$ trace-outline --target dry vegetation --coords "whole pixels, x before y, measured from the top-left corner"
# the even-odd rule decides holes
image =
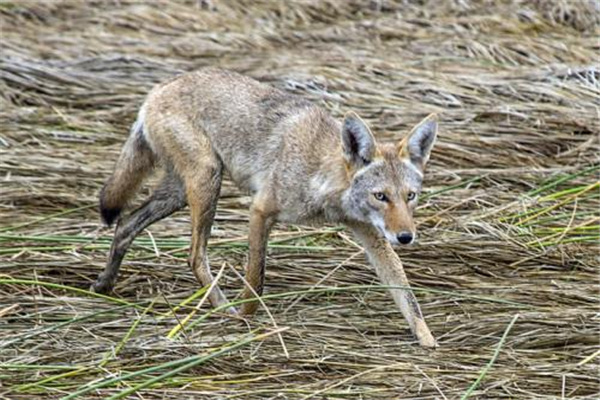
[[[312,1],[140,2],[116,1],[1,1],[0,120],[0,397],[11,399],[79,398],[194,399],[407,399],[460,398],[469,394],[480,399],[597,398],[599,392],[598,241],[600,236],[598,147],[600,94],[598,7],[593,1]],[[436,352],[419,349],[390,297],[378,283],[361,250],[341,227],[276,226],[270,246],[265,302],[273,318],[262,309],[252,321],[230,320],[204,306],[194,311],[203,293],[185,264],[189,235],[186,211],[150,228],[131,249],[114,296],[105,297],[86,292],[104,264],[112,232],[100,225],[96,207],[98,189],[109,174],[142,98],[152,85],[179,72],[210,65],[236,70],[321,103],[337,116],[352,108],[370,122],[379,137],[393,141],[427,113],[441,113],[441,134],[427,175],[427,195],[419,208],[420,244],[399,250],[431,328],[442,346]],[[232,298],[239,293],[246,248],[248,197],[226,183],[209,252],[214,270],[223,269],[221,283]],[[182,331],[172,329],[192,313]],[[498,356],[489,370],[484,369],[498,348]]]

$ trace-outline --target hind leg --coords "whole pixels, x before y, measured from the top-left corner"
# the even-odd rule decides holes
[[[269,201],[257,196],[254,200],[250,212],[249,235],[249,255],[245,278],[247,285],[242,295],[242,299],[251,299],[257,296],[262,296],[265,276],[265,266],[266,252],[269,233],[275,221],[275,214]],[[247,315],[251,315],[257,310],[259,303],[258,301],[244,303],[242,306],[242,314]]]
[[[182,179],[191,216],[192,230],[191,244],[188,263],[199,283],[203,286],[208,286],[212,284],[214,279],[210,269],[207,254],[207,244],[216,210],[217,202],[220,192],[223,168],[223,164],[212,145],[208,137],[198,122],[187,118],[179,110],[170,108],[163,103],[161,108],[148,108],[148,121],[151,128],[148,132],[156,151],[171,162],[175,170]],[[208,299],[214,308],[228,303],[220,288],[216,284],[208,295]],[[232,306],[228,311],[235,312]]]
[[[210,286],[213,282],[214,278],[211,272],[207,255],[207,244],[216,211],[217,202],[220,192],[222,177],[222,165],[215,153],[197,158],[194,174],[185,179],[186,193],[191,215],[192,229],[192,240],[188,262],[199,283],[204,286]],[[218,285],[215,285],[207,297],[214,308],[229,303]],[[230,307],[226,310],[231,313],[236,313],[235,307]]]
[[[117,224],[108,259],[105,269],[99,276],[91,288],[95,293],[106,293],[112,290],[117,277],[122,260],[135,237],[151,224],[164,218],[185,207],[186,203],[183,183],[173,171],[168,171],[160,184],[148,200],[143,205]]]

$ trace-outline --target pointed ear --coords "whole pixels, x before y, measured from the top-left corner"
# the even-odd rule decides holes
[[[350,163],[360,167],[369,164],[374,158],[376,151],[376,145],[374,137],[364,121],[354,112],[349,112],[345,117],[342,129],[342,146],[345,159]]]
[[[429,158],[431,150],[436,140],[438,126],[437,119],[437,115],[431,114],[416,125],[406,138],[401,142],[400,157],[408,157],[411,161],[413,163],[420,168],[423,169]]]

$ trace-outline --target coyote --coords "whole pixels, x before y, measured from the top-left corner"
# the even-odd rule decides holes
[[[192,237],[188,262],[200,285],[210,285],[213,280],[207,257],[207,243],[214,217],[223,174],[226,169],[240,189],[252,195],[249,223],[249,253],[243,298],[252,299],[263,292],[266,250],[269,232],[275,222],[311,224],[322,222],[343,224],[352,230],[364,248],[381,281],[386,285],[402,286],[389,290],[422,347],[436,347],[436,342],[424,320],[399,258],[391,245],[413,243],[416,234],[412,215],[421,189],[424,169],[436,138],[437,124],[435,116],[426,117],[399,143],[379,144],[364,121],[355,112],[349,112],[341,123],[329,115],[326,110],[306,100],[233,72],[209,68],[181,75],[152,89],[141,108],[112,174],[100,193],[100,209],[103,220],[109,226],[117,219],[144,179],[158,165],[164,172],[164,176],[148,200],[139,208],[118,221],[106,267],[91,289],[104,294],[112,289],[125,253],[136,236],[149,225],[166,217],[188,205],[191,213]],[[229,302],[216,284],[208,297],[213,306],[223,306]],[[258,301],[242,303],[242,315],[256,312]],[[227,310],[233,313],[238,311],[232,307]]]

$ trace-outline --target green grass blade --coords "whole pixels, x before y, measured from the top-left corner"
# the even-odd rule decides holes
[[[165,369],[176,368],[167,373],[143,382],[143,383],[112,396],[110,399],[116,399],[121,398],[142,388],[174,375],[216,357],[246,345],[254,341],[261,340],[273,335],[280,333],[287,328],[271,331],[258,335],[250,334],[249,338],[239,341],[207,355],[196,355],[150,367],[118,377],[95,383],[81,388],[67,396],[60,399],[63,400],[71,400],[89,392],[128,380],[135,377]]]
[[[586,175],[592,172],[600,170],[600,165],[593,165],[593,166],[577,172],[562,177],[552,181],[526,194],[529,196],[534,196],[545,191],[553,188],[565,182],[573,179],[580,176]]]
[[[138,304],[129,302],[121,299],[79,288],[48,282],[34,280],[18,279],[0,279],[0,285],[11,285],[15,284],[30,285],[36,285],[56,289],[64,290],[72,292],[90,297],[94,297],[102,299],[129,307],[140,309],[140,310],[144,310],[144,308]]]
[[[478,386],[480,382],[484,379],[490,369],[495,362],[499,354],[510,331],[517,320],[520,314],[516,314],[511,321],[505,330],[498,344],[492,357],[486,366],[482,370],[478,377],[463,395],[460,400],[466,400]]]

